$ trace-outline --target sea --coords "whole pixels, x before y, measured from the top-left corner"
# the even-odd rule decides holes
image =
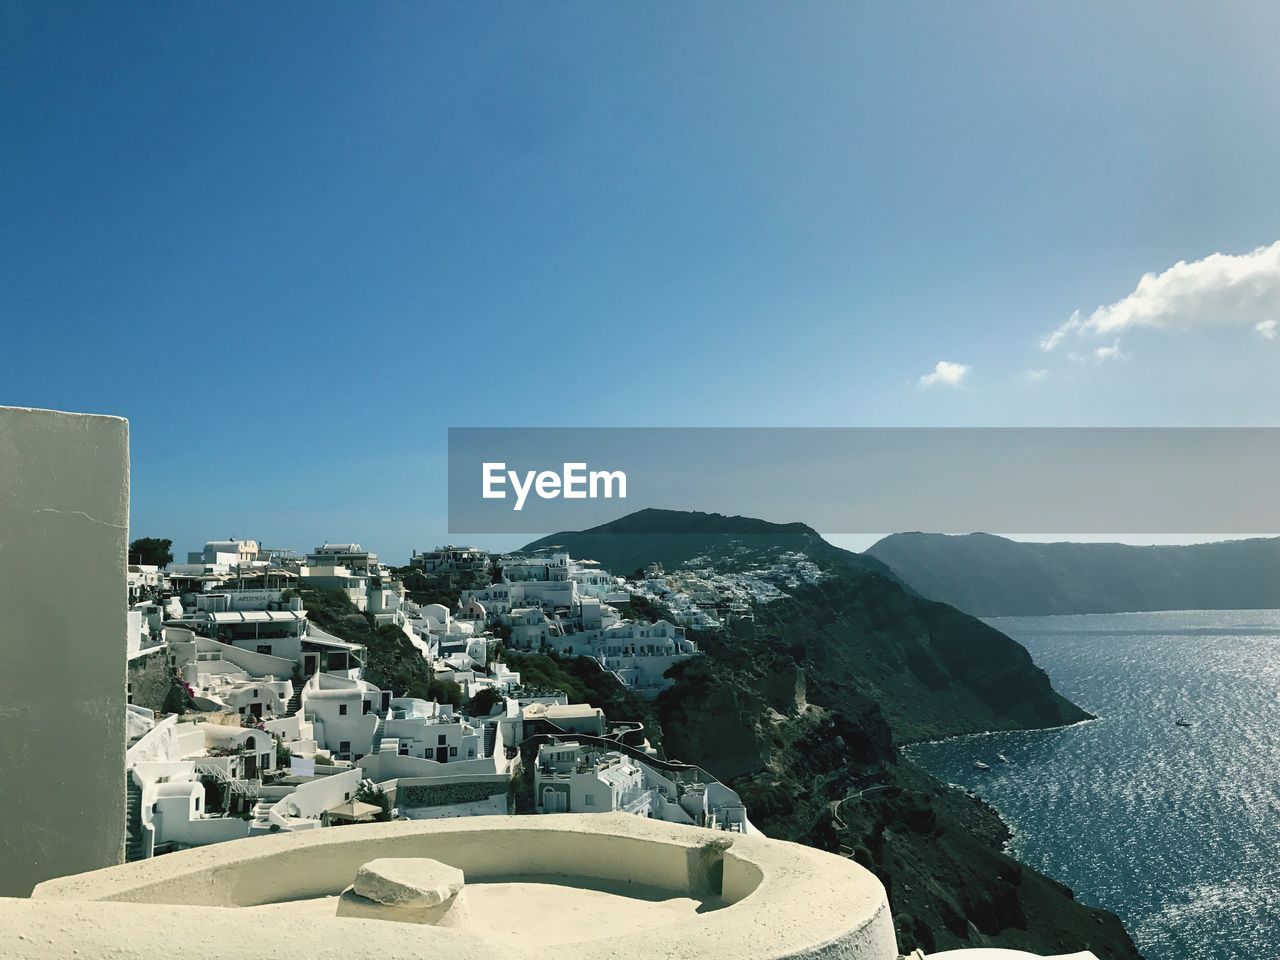
[[[1050,731],[984,734],[907,747],[905,754],[936,776],[977,793],[999,811],[1014,832],[1008,850],[1023,862],[1071,886],[1079,900],[1117,912],[1147,960],[1243,960],[1280,958],[1280,610],[1196,611],[990,619],[989,623],[1023,643],[1060,692],[1098,719]]]

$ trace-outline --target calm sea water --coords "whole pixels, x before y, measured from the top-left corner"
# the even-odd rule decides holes
[[[1100,719],[1056,731],[985,735],[911,747],[906,753],[936,776],[973,790],[994,805],[1014,829],[1011,852],[1024,862],[1072,886],[1080,900],[1101,905],[1119,914],[1148,960],[1237,960],[1280,957],[1280,611],[1188,611],[1141,614],[1000,618],[989,622],[1024,644],[1060,692]],[[988,774],[973,768],[979,759],[993,766]]]

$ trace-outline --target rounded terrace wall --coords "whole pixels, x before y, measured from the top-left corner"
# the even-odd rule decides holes
[[[484,931],[308,915],[305,925],[284,910],[287,902],[335,896],[350,884],[360,865],[382,857],[425,857],[461,868],[468,884],[533,880],[571,887],[607,888],[626,897],[629,886],[646,900],[654,893],[700,900],[702,912],[655,925],[640,938],[610,939],[609,915],[594,916],[581,941],[555,947],[562,960],[611,957],[821,958],[896,960],[896,945],[884,889],[870,873],[848,860],[790,843],[668,824],[632,816],[599,814],[534,817],[483,817],[349,827],[236,841],[41,884],[31,901],[0,901],[0,927],[42,931],[41,957],[95,954],[119,945],[124,926],[137,958],[172,957],[173,942],[160,936],[154,953],[140,947],[157,923],[162,933],[182,928],[209,932],[207,949],[184,937],[184,956],[255,957],[255,936],[246,937],[240,922],[258,924],[282,957],[337,957],[357,946],[365,956],[437,958],[485,955]],[[116,934],[96,923],[59,925],[72,905],[112,926]],[[226,910],[209,907],[249,907],[280,903],[281,908]],[[527,954],[503,947],[505,957]],[[542,955],[533,942],[527,956]]]

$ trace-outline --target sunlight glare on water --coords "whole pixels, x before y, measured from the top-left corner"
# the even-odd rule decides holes
[[[1185,611],[1155,613],[994,619],[989,622],[1024,644],[1061,693],[1100,719],[1056,731],[993,734],[909,747],[906,754],[939,778],[974,790],[997,808],[1015,831],[1010,851],[1022,861],[1072,886],[1078,898],[1118,912],[1148,960],[1236,960],[1247,957],[1280,957],[1280,611]],[[992,766],[990,773],[973,768],[979,759]]]

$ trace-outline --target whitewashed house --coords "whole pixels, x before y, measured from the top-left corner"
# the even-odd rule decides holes
[[[319,747],[338,759],[355,761],[371,752],[381,717],[390,708],[391,696],[390,691],[382,691],[369,682],[318,672],[310,677],[301,692],[302,709],[306,720],[311,723],[314,738]]]
[[[654,819],[743,833],[758,833],[747,817],[745,807],[737,793],[696,768],[670,765],[674,770],[659,769],[657,760],[646,762],[617,750],[609,750],[592,744],[554,741],[540,745],[534,773],[535,804],[539,813],[624,812]]]
[[[390,701],[390,709],[381,727],[379,751],[388,750],[398,755],[430,759],[442,764],[484,758],[482,729],[454,711],[451,705],[413,698],[395,698]]]
[[[539,749],[534,775],[535,804],[539,813],[565,813],[616,812],[624,809],[640,798],[646,789],[644,771],[638,763],[619,753],[598,751],[576,744],[544,744]]]

